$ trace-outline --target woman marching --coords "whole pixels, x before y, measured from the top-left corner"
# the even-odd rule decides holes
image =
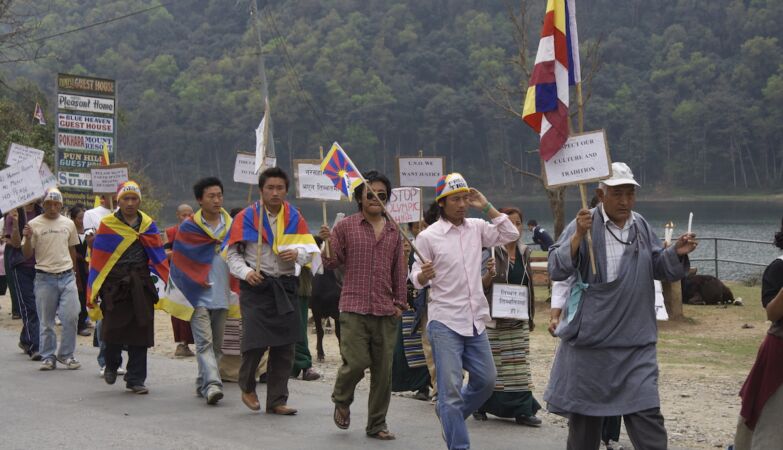
[[[530,345],[529,334],[534,328],[533,318],[535,313],[533,284],[529,268],[529,263],[531,250],[521,242],[521,236],[519,240],[494,248],[494,259],[492,249],[486,249],[483,254],[482,271],[482,282],[487,298],[491,300],[493,284],[500,283],[527,287],[528,293],[528,319],[495,318],[494,310],[492,316],[494,320],[487,325],[487,331],[497,372],[497,379],[492,396],[473,415],[476,420],[487,420],[487,413],[504,418],[514,418],[517,424],[536,427],[541,425],[541,420],[535,414],[542,407],[533,396],[530,363],[528,358]],[[523,218],[520,209],[508,207],[500,209],[520,231],[522,236]]]

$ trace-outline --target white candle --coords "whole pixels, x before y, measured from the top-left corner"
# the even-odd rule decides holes
[[[694,213],[690,212],[689,216],[687,232],[689,234],[691,234],[692,228],[693,214]]]
[[[491,257],[494,261],[495,255],[495,248],[493,247],[491,247]]]

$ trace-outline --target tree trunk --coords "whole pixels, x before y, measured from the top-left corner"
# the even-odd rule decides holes
[[[554,224],[553,228],[555,240],[559,239],[560,236],[565,227],[565,201],[566,187],[560,187],[552,189],[548,189],[544,186],[547,196],[552,214]],[[542,185],[544,184],[543,179],[541,181]]]
[[[732,170],[733,186],[735,190],[737,187],[736,160],[735,162],[735,150],[733,141],[733,137],[731,140],[730,138],[730,158]]]
[[[756,181],[757,187],[761,188],[761,183],[760,178],[758,172],[756,168],[755,162],[747,144],[747,143],[743,144],[747,154],[750,161],[751,167],[752,170]]]

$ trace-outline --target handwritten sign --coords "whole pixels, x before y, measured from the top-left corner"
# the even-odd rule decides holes
[[[561,149],[548,161],[544,162],[546,187],[551,188],[566,185],[594,182],[609,178],[611,174],[611,162],[604,130],[590,132],[573,135],[569,138]]]
[[[441,157],[398,157],[398,173],[400,186],[423,187],[434,187],[438,179],[444,174],[444,159]]]
[[[407,187],[392,189],[386,208],[387,211],[396,222],[401,223],[406,223],[419,222],[422,218],[422,193],[420,188]]]
[[[255,155],[253,154],[239,152],[237,155],[235,162],[233,181],[239,183],[255,185],[258,183],[258,175],[255,171]],[[266,157],[264,163],[261,168],[261,172],[267,168],[276,167],[276,158],[272,157]]]
[[[39,173],[39,164],[35,161],[27,161],[12,166],[0,171],[0,210],[6,212],[31,202],[44,196],[44,191]]]
[[[45,162],[40,165],[39,170],[39,174],[41,178],[43,188],[45,191],[49,189],[57,187],[57,179],[48,166]]]
[[[43,162],[45,153],[44,151],[31,147],[21,145],[12,142],[7,152],[6,163],[9,167],[23,162],[32,161],[39,165]]]
[[[525,320],[529,319],[528,311],[529,291],[527,286],[499,283],[495,283],[492,287],[491,315],[493,319],[503,318],[521,320]]]
[[[128,168],[127,164],[115,164],[103,166],[94,166],[90,168],[90,173],[93,193],[98,194],[111,194],[116,192],[119,185],[129,180]]]
[[[314,199],[326,201],[337,200],[341,200],[341,192],[337,190],[329,178],[323,174],[320,168],[321,161],[317,160],[295,160],[295,177],[297,189],[297,198],[301,198]]]

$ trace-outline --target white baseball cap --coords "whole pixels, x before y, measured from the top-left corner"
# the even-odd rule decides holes
[[[627,164],[620,162],[614,162],[612,165],[612,176],[600,182],[607,186],[634,185],[638,187],[642,187],[636,182],[632,171]]]
[[[55,188],[51,188],[46,192],[44,197],[43,202],[51,201],[52,202],[63,204],[63,197],[60,191]]]

